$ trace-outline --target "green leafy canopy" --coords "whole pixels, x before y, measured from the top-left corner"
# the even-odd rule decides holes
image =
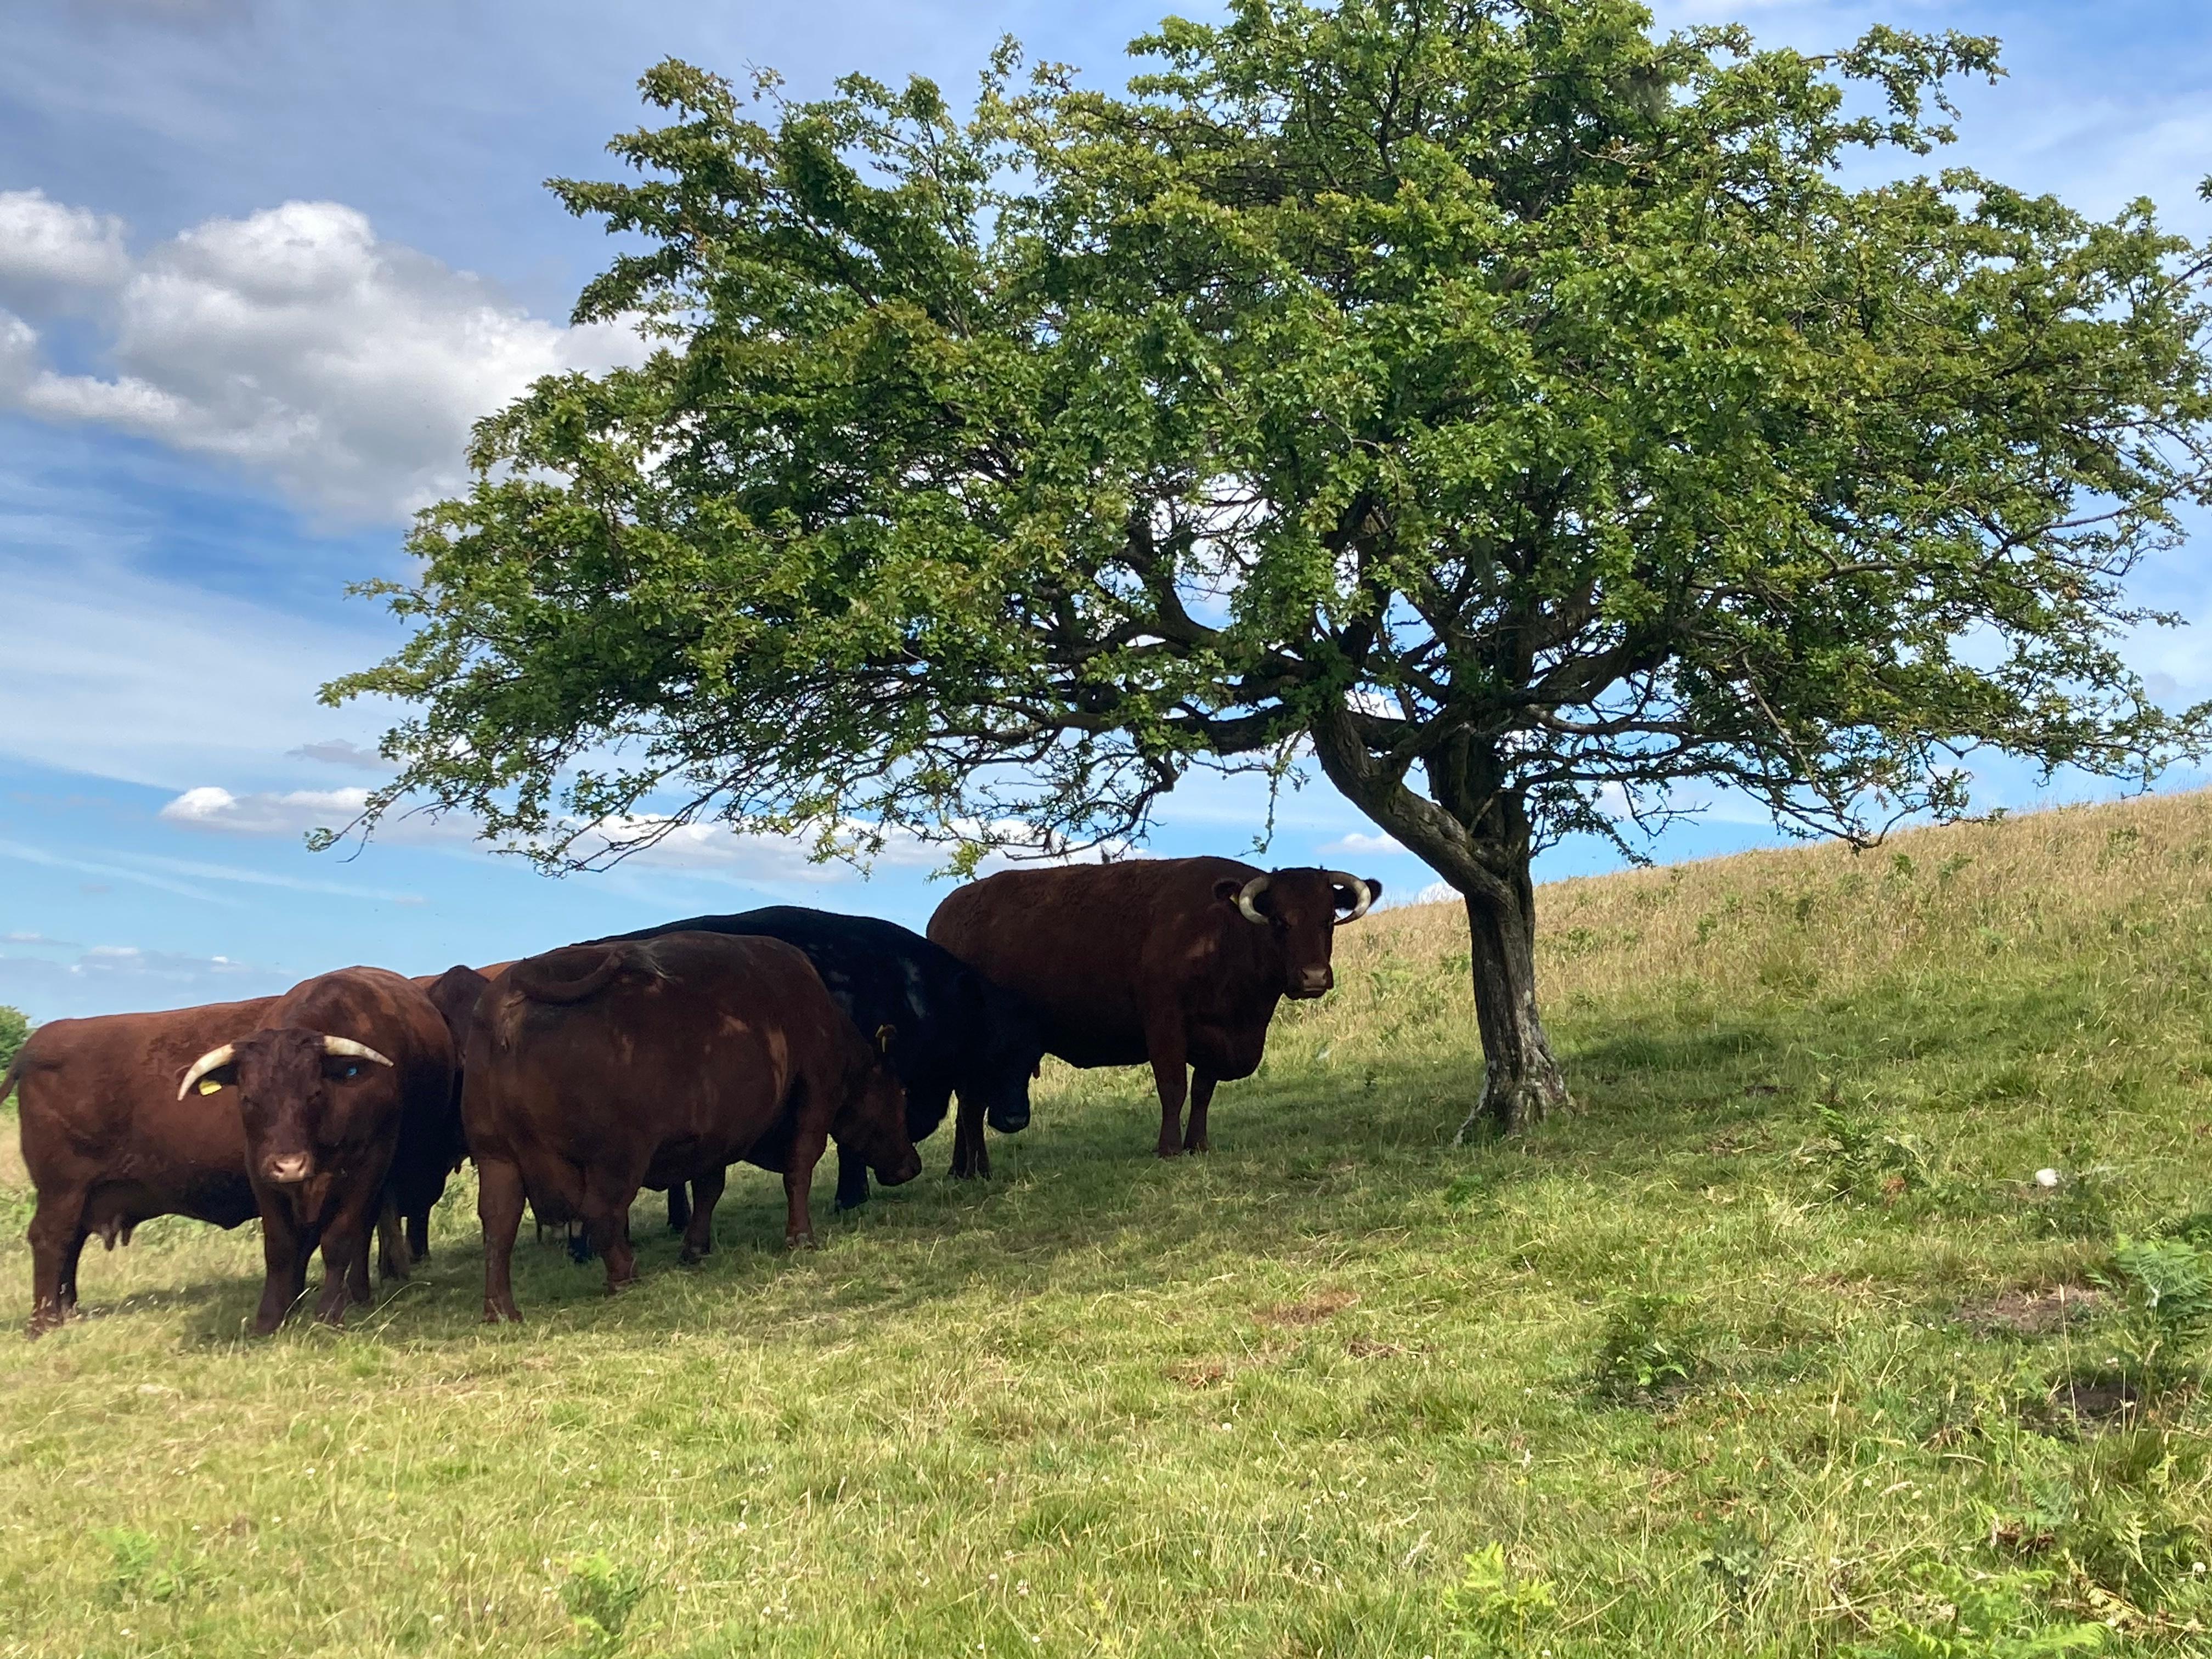
[[[671,61],[641,83],[672,122],[616,141],[636,179],[552,186],[630,244],[578,303],[578,321],[642,319],[656,348],[640,367],[547,378],[477,432],[474,489],[421,516],[415,584],[374,586],[415,628],[398,655],[326,690],[411,702],[385,746],[404,769],[368,817],[405,799],[468,812],[550,865],[590,861],[691,817],[718,817],[863,855],[893,825],[965,843],[1127,835],[1192,764],[1284,771],[1309,744],[1333,781],[1464,891],[1486,891],[1549,837],[1666,814],[1687,779],[1735,785],[1800,828],[1862,836],[1894,812],[1964,805],[1955,757],[1980,746],[2144,779],[2205,731],[2152,707],[2112,643],[2138,622],[2120,583],[2204,478],[2203,260],[2138,204],[2103,224],[1962,171],[1856,190],[1838,180],[1844,150],[1939,143],[1947,77],[1996,73],[1994,42],[1879,29],[1832,57],[1756,50],[1740,28],[1652,36],[1646,11],[1623,0],[1348,0],[1334,9],[1244,0],[1220,27],[1171,20],[1134,46],[1148,69],[1117,97],[1001,50],[964,120],[930,83],[844,80],[832,99],[796,103]]]
[[[2160,711],[2115,653],[2136,625],[2123,583],[2207,480],[2206,254],[2160,229],[2147,202],[2103,222],[1963,170],[1853,188],[1840,170],[1852,152],[1923,154],[1948,139],[1948,82],[1998,74],[1994,41],[1881,28],[1830,56],[1759,50],[1735,27],[1658,35],[1630,0],[1239,0],[1219,27],[1170,19],[1133,46],[1144,72],[1114,95],[1001,48],[964,115],[923,79],[896,89],[856,76],[816,101],[664,62],[641,84],[668,122],[616,140],[630,179],[551,186],[625,242],[575,308],[578,321],[639,320],[654,348],[640,366],[548,378],[477,430],[472,490],[421,515],[413,584],[375,586],[413,629],[396,656],[325,689],[411,704],[384,743],[401,772],[369,806],[462,810],[552,867],[595,863],[695,817],[812,837],[817,853],[863,857],[902,829],[947,842],[957,864],[994,841],[1056,847],[1133,834],[1194,765],[1288,775],[1302,757],[1480,907],[1524,912],[1531,851],[1574,830],[1632,838],[1713,786],[1747,791],[1792,828],[1864,838],[1901,813],[1966,811],[1962,758],[1984,746],[2139,782],[2203,746],[2212,710]]]

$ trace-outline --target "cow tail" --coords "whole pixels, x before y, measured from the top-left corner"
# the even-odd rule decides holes
[[[571,957],[589,951],[598,951],[599,959],[578,978],[556,977],[546,957],[517,963],[507,973],[505,979],[531,1001],[562,1006],[583,1002],[600,993],[627,968],[647,965],[628,943],[601,946],[580,946],[549,954],[552,957]]]

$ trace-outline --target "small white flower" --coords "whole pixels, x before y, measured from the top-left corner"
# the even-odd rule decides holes
[[[2055,1188],[2060,1182],[2060,1172],[2054,1168],[2046,1167],[2036,1170],[2033,1179],[2038,1186],[2045,1188]]]

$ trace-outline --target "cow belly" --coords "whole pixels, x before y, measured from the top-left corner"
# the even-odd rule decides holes
[[[1070,1065],[1080,1068],[1141,1065],[1150,1058],[1142,1033],[1125,1034],[1073,1033],[1060,1032],[1047,1043],[1048,1052]]]
[[[250,1184],[242,1175],[209,1174],[189,1178],[173,1187],[158,1187],[137,1181],[112,1182],[96,1184],[88,1195],[83,1214],[86,1231],[95,1234],[106,1232],[111,1225],[128,1229],[161,1215],[177,1214],[229,1230],[257,1217],[258,1211]]]
[[[1266,1026],[1248,1029],[1198,1026],[1188,1034],[1189,1059],[1194,1066],[1220,1081],[1233,1081],[1249,1077],[1257,1070],[1264,1056]]]

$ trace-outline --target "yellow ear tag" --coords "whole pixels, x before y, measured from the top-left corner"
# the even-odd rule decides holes
[[[204,1077],[198,1081],[198,1092],[204,1096],[219,1092],[223,1085],[212,1077]]]

